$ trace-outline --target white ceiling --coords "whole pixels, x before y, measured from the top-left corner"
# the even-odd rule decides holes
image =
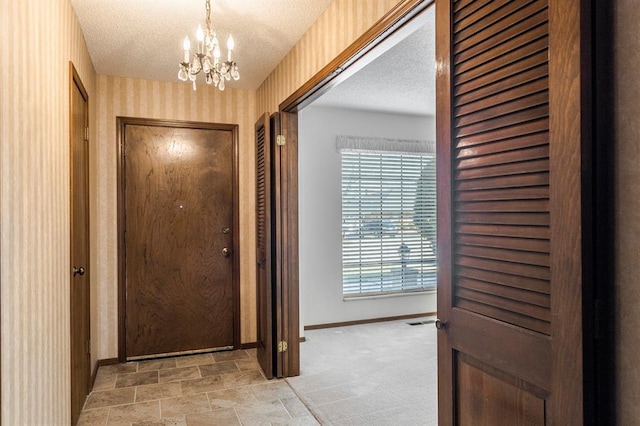
[[[178,64],[182,59],[182,41],[187,34],[194,44],[196,30],[199,24],[204,27],[206,14],[204,0],[70,0],[83,31],[91,58],[98,74],[166,81],[177,81]],[[211,0],[212,26],[225,46],[228,35],[232,34],[235,42],[234,59],[238,64],[241,76],[240,81],[228,83],[231,88],[256,89],[329,5],[332,0]]]
[[[187,34],[194,43],[197,26],[205,22],[205,0],[70,0],[83,31],[91,58],[98,74],[166,81],[177,81],[178,64],[182,59],[182,41]],[[312,105],[392,112],[417,115],[435,115],[435,8],[431,7],[425,13],[422,26],[354,75],[322,96]],[[241,80],[229,82],[229,88],[256,89],[333,0],[211,0],[213,27],[222,42],[232,33],[235,42],[234,59],[239,65]]]
[[[362,110],[378,111],[427,116],[435,116],[435,7],[430,7],[422,18],[424,24],[397,44],[388,50],[355,74],[329,91],[311,105],[322,107],[338,107]]]

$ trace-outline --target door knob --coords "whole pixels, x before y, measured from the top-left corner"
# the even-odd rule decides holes
[[[77,275],[83,276],[85,273],[85,269],[82,267],[78,267],[80,268],[73,267],[73,277],[75,277]]]
[[[225,246],[222,250],[222,255],[225,257],[229,257],[230,255],[230,250],[226,247]]]
[[[435,327],[439,330],[443,329],[445,327],[445,323],[439,319],[436,319],[435,323]]]

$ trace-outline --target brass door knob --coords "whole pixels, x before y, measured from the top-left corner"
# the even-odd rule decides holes
[[[435,322],[435,327],[439,330],[444,329],[445,325],[445,323],[439,319],[438,318]]]

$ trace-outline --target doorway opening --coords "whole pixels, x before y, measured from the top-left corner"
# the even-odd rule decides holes
[[[416,400],[413,410],[401,401],[388,397],[380,383],[402,377],[405,401],[411,400],[415,390],[423,396],[437,394],[435,328],[427,324],[436,312],[435,264],[435,11],[433,5],[412,19],[400,37],[361,59],[368,64],[298,110],[298,135],[300,335],[307,341],[300,348],[301,376],[288,380],[318,417],[330,421],[344,398],[350,400],[352,420],[365,420],[360,409],[374,400],[380,400],[377,409],[394,417],[400,405],[405,414],[422,424],[436,423],[436,399],[430,409]],[[323,377],[322,386],[307,386]],[[419,341],[412,348],[402,342]],[[359,388],[356,396],[346,388]],[[410,327],[417,322],[423,327]]]

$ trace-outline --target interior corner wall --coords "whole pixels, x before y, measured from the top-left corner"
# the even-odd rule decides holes
[[[615,267],[616,319],[615,324],[616,358],[615,363],[616,367],[617,425],[638,425],[640,421],[640,405],[637,398],[640,393],[640,324],[640,233],[640,146],[640,106],[638,102],[640,96],[640,81],[638,77],[638,68],[640,64],[640,10],[636,0],[614,0],[614,44],[615,58],[614,65],[615,103],[614,108],[616,116],[615,127],[615,230]]]
[[[301,314],[301,325],[318,325],[423,313],[436,311],[436,292],[423,293],[401,296],[344,301],[342,289],[341,190],[341,157],[336,148],[337,135],[345,135],[408,139],[435,140],[435,118],[331,108],[307,107],[299,112],[299,230]]]
[[[1,417],[4,425],[70,425],[70,205],[70,120],[69,113],[70,76],[69,61],[73,61],[92,103],[94,99],[95,74],[78,21],[68,0],[0,1],[0,182],[0,201],[1,365],[2,388]]]
[[[257,111],[256,120],[265,112],[273,113],[278,111],[279,104],[301,87],[324,67],[337,57],[387,13],[404,0],[334,0],[298,42],[258,88],[257,95]]]
[[[228,88],[223,92],[213,87],[200,85],[195,92],[190,84],[179,82],[165,82],[98,75],[96,86],[97,94],[96,107],[95,182],[92,201],[95,208],[95,217],[92,225],[97,237],[92,257],[96,260],[93,279],[97,301],[96,322],[99,328],[92,337],[95,341],[96,359],[109,359],[118,357],[118,319],[117,182],[117,152],[116,117],[120,116],[233,124],[239,124],[239,199],[240,231],[241,343],[251,343],[256,341],[255,249],[255,144],[254,139],[255,91]]]

